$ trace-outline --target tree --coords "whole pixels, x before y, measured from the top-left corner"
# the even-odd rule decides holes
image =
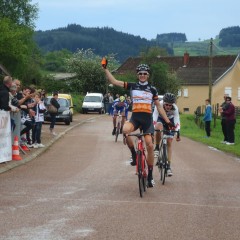
[[[7,18],[12,20],[12,22],[18,25],[23,25],[28,27],[32,29],[34,29],[34,20],[36,20],[38,12],[38,5],[36,4],[30,4],[31,0],[20,0],[22,1],[16,0],[0,0],[0,19]]]
[[[73,54],[69,51],[65,49],[59,51],[47,52],[44,56],[44,62],[43,67],[45,70],[59,72],[66,72],[66,59],[70,58],[72,55]]]
[[[37,50],[35,42],[33,41],[34,25],[34,20],[36,19],[38,10],[37,5],[31,5],[29,0],[0,0],[0,33],[0,50],[1,62],[11,73],[14,77],[21,78],[21,80],[31,83],[31,79],[38,77],[39,79],[39,71],[38,67],[39,57],[39,51]]]
[[[177,97],[178,90],[181,89],[181,82],[177,77],[175,73],[170,73],[169,70],[169,66],[165,63],[159,62],[161,63],[156,63],[151,65],[151,71],[150,80],[153,85],[157,88],[159,94],[163,95],[164,94],[167,92],[170,92],[176,95]]]
[[[150,47],[145,51],[140,53],[140,54],[143,59],[143,61],[147,61],[146,62],[150,59],[161,56],[167,56],[168,54],[167,50],[164,48],[159,47],[157,46],[153,46],[155,47]]]
[[[101,62],[101,57],[94,54],[91,48],[86,50],[81,49],[74,53],[72,57],[67,60],[67,68],[69,72],[77,73],[77,79],[72,83],[75,87],[75,90],[80,93],[93,92],[98,92],[105,93],[107,88],[107,83],[104,72],[102,71]],[[109,60],[108,68],[111,70],[115,69],[118,64],[113,55],[106,56]]]

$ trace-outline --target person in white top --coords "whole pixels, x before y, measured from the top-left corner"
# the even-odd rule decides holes
[[[44,121],[44,113],[46,110],[46,108],[43,101],[41,101],[41,93],[37,92],[35,95],[34,100],[36,105],[35,105],[33,110],[35,111],[35,123],[33,128],[32,139],[33,147],[36,148],[45,147],[41,142],[41,138],[42,124]]]
[[[160,101],[160,105],[164,108],[165,111],[167,116],[172,123],[175,127],[174,131],[179,131],[180,129],[180,120],[178,108],[176,104],[176,99],[174,94],[170,93],[166,93],[163,97],[163,100]],[[165,129],[167,125],[165,121],[159,114],[155,106],[153,114],[153,120],[154,126],[156,130],[161,130]],[[168,165],[167,174],[168,176],[172,176],[171,164],[172,156],[172,141],[175,133],[171,132],[170,132],[168,136],[167,144],[168,150],[168,160],[169,164]],[[156,143],[154,151],[155,155],[157,155],[159,151],[159,146],[161,139],[161,132],[159,132],[155,131],[155,139]],[[176,140],[180,142],[180,136],[178,133],[177,136]]]

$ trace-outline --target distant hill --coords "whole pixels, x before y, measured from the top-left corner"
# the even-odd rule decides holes
[[[117,31],[112,28],[107,27],[101,28],[88,28],[75,24],[71,24],[66,27],[45,31],[36,31],[34,37],[35,41],[43,52],[55,51],[65,49],[74,52],[78,49],[86,49],[90,48],[94,50],[94,53],[100,56],[104,56],[111,53],[116,54],[116,59],[121,63],[125,61],[129,57],[137,57],[143,51],[152,46],[158,46],[166,49],[169,55],[183,56],[186,51],[191,55],[200,55],[205,56],[209,54],[209,41],[190,42],[186,42],[186,36],[182,33],[169,33],[157,35],[156,39],[150,41],[142,37]],[[237,27],[231,27],[224,29],[220,33],[225,39],[214,39],[213,51],[214,55],[219,55],[236,54],[240,52],[238,46],[232,46],[230,40],[232,41],[231,34],[235,34],[233,37],[238,40],[239,28]],[[221,44],[224,40],[224,46]]]
[[[148,48],[152,46],[156,46],[156,42],[148,40],[139,36],[135,36],[130,34],[119,32],[111,28],[106,27],[102,28],[86,28],[76,24],[72,24],[65,27],[52,30],[44,31],[36,31],[34,37],[35,40],[38,45],[44,52],[53,51],[64,49],[68,49],[69,51],[74,52],[78,49],[87,49],[89,48],[94,49],[94,53],[98,55],[103,56],[112,53],[117,54],[115,58],[121,62],[125,61],[128,57],[139,56],[140,51],[144,51]],[[162,47],[166,48],[169,54],[173,53],[171,48],[169,48],[167,44],[163,43],[158,45]]]

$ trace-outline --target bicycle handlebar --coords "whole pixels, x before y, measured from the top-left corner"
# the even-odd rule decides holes
[[[167,135],[170,133],[177,133],[177,134],[178,139],[180,135],[180,131],[178,130],[167,130],[165,129],[161,130],[155,129],[156,132],[162,132]]]

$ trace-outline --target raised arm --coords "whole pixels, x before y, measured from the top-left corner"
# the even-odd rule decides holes
[[[107,68],[103,68],[103,69],[105,72],[107,78],[109,82],[113,84],[114,85],[121,87],[124,87],[124,82],[122,81],[120,81],[116,79],[115,78]]]

